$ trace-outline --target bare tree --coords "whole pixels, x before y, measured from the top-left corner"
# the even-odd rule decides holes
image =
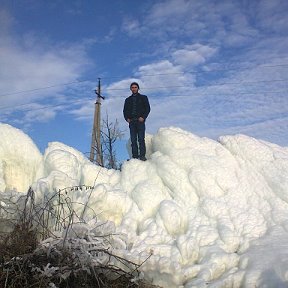
[[[101,146],[103,158],[103,166],[110,169],[119,169],[119,164],[117,160],[116,154],[115,143],[116,141],[121,139],[124,134],[123,131],[120,130],[118,121],[117,118],[114,122],[110,122],[109,119],[107,112],[106,114],[106,119],[102,120],[101,137]]]

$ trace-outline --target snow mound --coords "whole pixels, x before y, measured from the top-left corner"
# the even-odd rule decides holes
[[[125,247],[120,247],[117,252],[120,256],[127,257],[134,262],[143,264],[141,268],[146,278],[163,287],[253,287],[269,283],[270,287],[286,287],[288,283],[288,269],[287,252],[281,253],[284,247],[287,251],[288,229],[288,148],[252,138],[244,135],[226,136],[220,137],[218,141],[199,137],[179,128],[172,127],[160,129],[156,135],[150,137],[147,146],[149,160],[145,162],[133,159],[123,163],[121,171],[109,170],[93,165],[79,151],[60,143],[50,143],[43,157],[43,176],[35,180],[35,168],[41,160],[38,150],[33,146],[28,138],[22,139],[22,147],[31,147],[23,161],[32,159],[35,164],[26,168],[21,175],[16,165],[24,165],[15,160],[9,150],[0,153],[1,161],[9,159],[11,170],[16,169],[19,181],[28,184],[27,176],[35,191],[39,200],[61,188],[70,197],[76,211],[80,211],[88,223],[95,215],[93,210],[101,221],[110,221],[116,224],[116,232],[125,236]],[[7,126],[0,125],[0,134],[7,138],[12,150],[22,150],[9,136],[12,132],[24,136],[9,126],[10,132],[4,133]],[[79,185],[90,186],[90,190],[68,188]],[[2,177],[3,184],[7,185],[6,178]],[[268,250],[269,260],[264,254]],[[82,210],[84,206],[92,208]],[[26,139],[30,144],[25,144]]]
[[[9,125],[0,123],[0,191],[10,190],[14,190],[23,192],[27,192],[30,185],[42,176],[43,165],[42,162],[42,156],[40,152],[29,136],[25,134],[20,130]]]

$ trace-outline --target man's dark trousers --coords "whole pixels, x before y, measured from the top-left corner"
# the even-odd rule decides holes
[[[145,122],[140,122],[137,120],[132,120],[129,124],[130,131],[130,135],[132,151],[132,157],[135,158],[144,157],[146,153],[145,138]],[[138,148],[138,141],[139,143],[139,151]]]

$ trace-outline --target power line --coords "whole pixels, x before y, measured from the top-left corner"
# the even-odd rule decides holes
[[[22,110],[22,111],[27,112],[33,111],[36,110],[40,110],[44,109],[57,107],[62,106],[64,106],[68,104],[66,103],[60,103],[62,104],[49,105],[35,108],[31,109]],[[36,104],[35,102],[32,102],[28,103],[22,104],[10,106],[1,107],[0,105],[0,110],[5,110],[13,108],[18,108],[24,106],[28,106],[32,104]],[[73,104],[83,102],[83,99],[80,100],[70,101],[69,104]],[[87,98],[86,100],[93,100],[91,97],[91,99]]]
[[[234,93],[230,92],[230,93],[221,94],[222,97],[233,95],[253,95],[262,94],[260,95],[267,94],[277,94],[282,95],[283,93],[287,93],[287,91],[261,91],[259,92],[240,92]],[[190,98],[197,97],[202,96],[200,97],[211,96],[219,96],[219,94],[207,93],[198,93],[193,95],[189,94],[190,95],[177,94],[163,95],[163,97],[168,98],[176,97],[179,98]],[[28,112],[47,109],[49,108],[53,108],[63,106],[68,106],[68,104],[72,104],[79,103],[83,102],[83,99],[79,100],[78,100],[67,103],[56,104],[54,105],[50,105],[29,109],[22,110],[22,112]],[[29,105],[34,103],[26,103],[21,105],[6,107],[0,107],[0,111],[5,110],[11,108],[20,108],[18,107]],[[118,98],[123,98],[127,97],[127,95],[123,95],[121,96],[114,96],[113,99]],[[94,99],[90,99],[88,98],[84,100],[96,100]],[[149,96],[151,97],[152,96],[153,98],[153,94]]]
[[[264,83],[283,82],[288,81],[288,79],[272,79],[268,80],[263,80],[251,81],[231,82],[223,82],[218,84],[214,84],[206,87],[214,87],[228,85],[232,85],[251,84]],[[147,90],[158,89],[179,88],[187,88],[185,89],[194,88],[186,85],[171,85],[169,86],[160,86],[144,87],[143,89]],[[60,83],[59,85],[49,86],[46,87],[29,90],[21,91],[24,93],[38,90],[47,89],[50,87],[60,86]],[[127,90],[127,88],[106,88],[105,91],[116,91]],[[0,97],[8,96],[13,94],[14,93],[9,93],[11,94],[4,94],[0,95]],[[28,103],[19,105],[19,106],[29,104],[34,103],[32,102]],[[62,86],[67,85],[69,85],[69,82],[65,84],[61,84]],[[88,80],[84,80],[80,82],[86,82],[90,80]],[[20,94],[22,92],[18,91],[18,92],[14,94]],[[73,83],[78,83],[76,82],[71,82],[70,84]],[[0,109],[3,108],[7,108],[5,107],[0,107]],[[198,88],[200,87],[195,87]]]
[[[209,87],[221,86],[228,85],[235,85],[248,84],[263,83],[268,82],[266,83],[275,82],[283,82],[288,81],[288,79],[273,79],[271,80],[264,80],[250,81],[232,82],[223,82],[221,83],[208,86]],[[191,88],[190,86],[184,85],[175,85],[170,86],[162,86],[146,87],[142,88],[147,90],[154,89],[158,89],[177,88]],[[106,88],[105,91],[127,90],[127,88]]]
[[[224,94],[224,92],[220,90],[218,94],[212,93],[202,93],[197,92],[196,94],[192,92],[190,92],[191,94],[184,95],[182,94],[176,94],[162,95],[160,96],[166,98],[173,97],[177,97],[181,98],[190,97],[188,98],[200,96],[202,97],[209,96],[219,96],[220,92],[221,94],[221,96],[226,97],[224,96],[239,95],[250,95],[248,94],[254,95],[261,94],[259,95],[268,94],[277,94],[281,95],[285,93],[287,94],[287,90],[285,91],[270,91],[250,92],[232,92],[234,91],[227,93]],[[113,96],[112,95],[113,99],[118,98],[124,98],[128,96],[126,95],[116,95],[118,96]],[[149,97],[150,97],[157,96],[157,95],[150,94]]]
[[[253,95],[262,94],[260,95],[267,94],[275,94],[284,95],[281,93],[287,93],[287,91],[269,91],[265,92],[261,91],[263,92],[243,92],[231,93],[233,92],[223,94],[223,92],[221,93],[221,97],[229,96],[233,95],[237,96],[238,95]],[[166,97],[177,97],[182,98],[188,97],[203,96],[219,96],[219,94],[205,93],[201,94],[200,92],[200,94],[192,95],[170,95]]]
[[[237,82],[223,82],[221,83],[208,86],[205,86],[205,89],[214,87],[218,87],[228,85],[242,85],[247,84],[268,83],[284,82],[288,81],[288,79],[271,79],[269,80],[245,81]],[[188,89],[195,88],[185,85],[171,85],[169,86],[160,86],[148,87],[144,87],[144,89],[148,90],[176,88],[183,88]],[[0,105],[0,110],[4,110],[12,108],[17,108],[35,103],[36,102],[29,102],[31,103],[26,103],[17,105],[2,107]],[[106,91],[116,91],[127,90],[127,88],[107,88]],[[58,85],[48,86],[45,88],[40,88],[34,89],[29,91],[33,91],[42,89],[46,89],[46,88],[51,87],[59,86],[60,84]],[[245,92],[243,93],[237,93],[240,94],[259,94],[260,92]],[[72,102],[70,102],[71,104],[79,102],[83,102],[82,98],[81,100],[76,100]],[[74,83],[85,82],[89,80],[82,80],[84,81],[70,82],[70,83]],[[124,97],[128,96],[127,95],[125,96],[113,96],[113,98]],[[42,107],[39,108],[35,108],[36,110],[41,109],[46,109]],[[260,93],[270,93],[272,92],[266,91]],[[169,97],[173,95],[165,95],[165,97]],[[60,106],[64,104],[58,104],[60,105],[56,105],[55,107]],[[69,83],[63,84],[61,85],[69,85]],[[287,93],[287,91],[286,91],[282,91],[280,92]],[[47,108],[50,107],[54,107],[54,106],[46,106]],[[179,96],[186,96],[182,94],[183,95],[176,95]],[[200,87],[195,87],[196,89]],[[12,94],[8,94],[6,95],[10,95]],[[21,92],[16,92],[19,93]]]
[[[252,67],[240,67],[242,68],[228,69],[213,69],[206,71],[195,71],[175,72],[163,73],[147,74],[143,74],[139,76],[138,77],[149,77],[162,76],[174,75],[195,74],[195,75],[199,74],[216,72],[225,71],[235,71],[249,69]],[[92,81],[93,80],[79,80],[70,82],[67,83],[63,83],[52,85],[37,88],[12,92],[8,92],[3,94],[0,94],[0,97],[2,97],[20,94],[33,92],[43,90],[49,89],[57,87],[66,86]],[[284,63],[286,64],[264,65],[260,65],[256,67],[258,68],[267,68],[284,67],[288,67],[288,64]],[[126,76],[112,76],[110,77],[99,77],[102,79],[126,78],[138,78],[134,76],[124,77]],[[150,87],[144,89],[154,89],[158,87],[153,87],[149,88]],[[109,90],[113,90],[113,88],[109,89],[108,87]]]
[[[75,81],[66,83],[58,84],[42,87],[26,90],[24,90],[13,92],[2,94],[0,96],[1,97],[14,95],[19,94],[28,93],[37,91],[42,90],[49,89],[62,86],[66,86],[78,83],[88,82],[90,80],[78,80],[80,81]]]
[[[201,74],[215,72],[232,71],[236,71],[249,69],[252,68],[247,66],[245,67],[241,67],[229,69],[216,69],[196,71],[175,72],[166,73],[146,74],[142,74],[139,76],[137,77],[146,77],[163,76],[172,75],[191,74]],[[258,68],[267,68],[284,67],[288,67],[288,64],[284,63],[286,64],[265,65],[263,65],[255,66]],[[117,76],[101,77],[101,79],[108,79],[127,78],[138,78],[134,76],[125,76],[121,75],[123,76]]]

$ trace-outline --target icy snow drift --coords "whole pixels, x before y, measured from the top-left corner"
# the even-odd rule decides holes
[[[9,190],[27,191],[30,185],[42,175],[42,169],[43,165],[42,160],[42,156],[37,147],[29,137],[20,130],[13,128],[9,125],[0,123],[0,191]]]
[[[121,171],[109,170],[93,165],[78,151],[61,143],[50,143],[43,157],[29,138],[20,131],[10,126],[0,124],[0,182],[2,191],[13,188],[25,192],[28,185],[33,183],[38,199],[53,193],[53,191],[66,188],[74,204],[74,209],[82,210],[85,203],[96,212],[100,220],[109,220],[115,222],[117,234],[125,235],[125,247],[120,247],[117,253],[139,264],[152,254],[141,268],[146,278],[163,287],[265,287],[287,287],[288,283],[288,148],[282,147],[242,135],[220,137],[219,142],[199,137],[178,128],[162,128],[150,140],[148,146],[148,161],[131,160],[123,164]],[[85,185],[93,187],[89,193],[85,190],[72,191],[68,188],[77,185]],[[92,218],[91,210],[86,209],[84,217],[88,220]]]

